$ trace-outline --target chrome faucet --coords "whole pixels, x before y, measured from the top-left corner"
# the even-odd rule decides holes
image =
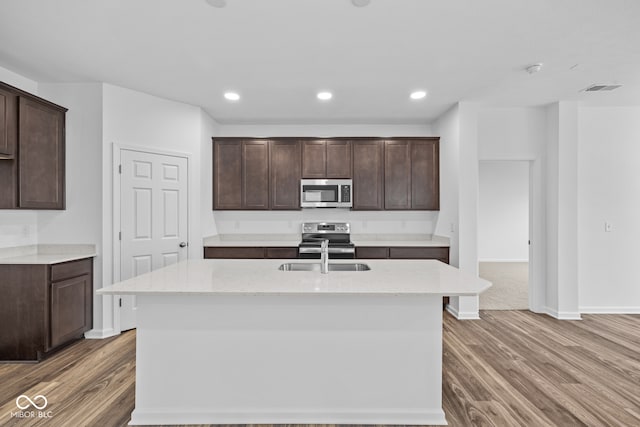
[[[324,274],[328,274],[329,270],[329,254],[328,245],[329,241],[328,239],[324,239],[321,243],[321,273]]]

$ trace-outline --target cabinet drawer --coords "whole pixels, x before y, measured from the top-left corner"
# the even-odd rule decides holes
[[[384,259],[388,258],[389,254],[389,248],[385,247],[356,247],[356,258],[371,259]]]
[[[261,247],[205,247],[204,254],[204,259],[263,259],[265,255],[265,250]]]
[[[298,248],[291,248],[287,247],[277,248],[274,247],[270,248],[266,248],[266,258],[275,259],[294,259],[298,258]]]
[[[50,280],[53,282],[67,279],[91,273],[92,262],[92,258],[85,259],[56,264],[51,265],[51,276]]]
[[[389,258],[394,259],[437,259],[447,263],[449,258],[449,248],[445,247],[391,247],[390,249]]]

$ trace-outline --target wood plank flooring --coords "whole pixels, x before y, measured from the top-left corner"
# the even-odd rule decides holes
[[[640,315],[584,315],[582,321],[562,321],[524,311],[481,311],[481,321],[457,321],[444,312],[443,391],[443,405],[449,425],[456,426],[640,426]],[[96,426],[105,427],[126,425],[134,406],[135,332],[128,332],[118,337],[100,341],[86,340],[79,342],[40,364],[0,364],[0,426]],[[19,419],[10,417],[17,410],[14,399],[21,394],[32,396],[43,393],[49,400],[50,419]]]

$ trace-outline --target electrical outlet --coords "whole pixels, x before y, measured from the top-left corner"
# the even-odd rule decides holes
[[[611,232],[613,231],[613,227],[611,223],[607,221],[605,223],[605,232]]]
[[[450,232],[454,233],[455,231],[455,225],[454,223],[450,223]]]

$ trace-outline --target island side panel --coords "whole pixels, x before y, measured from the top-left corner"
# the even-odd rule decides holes
[[[138,300],[137,363],[136,370],[136,404],[131,421],[131,425],[162,424],[268,423],[273,424],[304,423],[340,424],[446,424],[442,404],[442,312],[439,308],[441,297],[436,295],[228,295],[172,295],[165,296],[139,295]]]

